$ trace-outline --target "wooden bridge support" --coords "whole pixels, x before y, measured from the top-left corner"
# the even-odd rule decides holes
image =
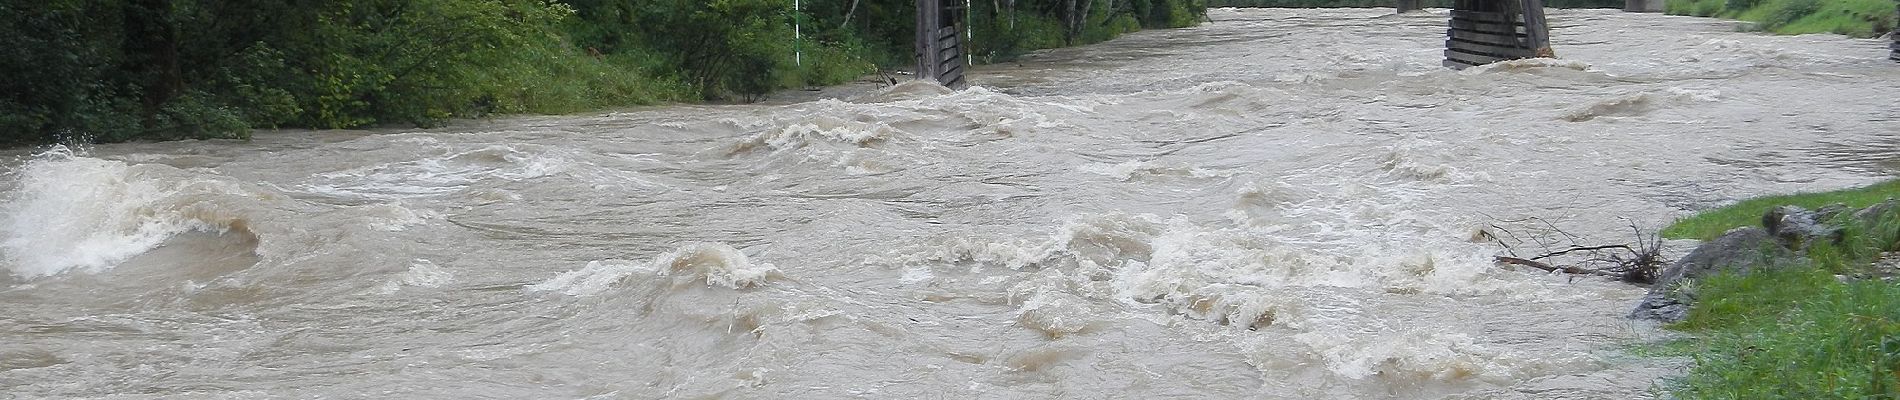
[[[944,86],[956,89],[968,87],[964,77],[966,62],[962,37],[965,13],[961,0],[917,0],[917,28],[915,42],[917,67],[916,72],[917,79],[931,79]]]
[[[1555,57],[1550,47],[1548,28],[1544,16],[1543,0],[1454,0],[1443,65],[1458,69],[1506,60],[1537,57]]]

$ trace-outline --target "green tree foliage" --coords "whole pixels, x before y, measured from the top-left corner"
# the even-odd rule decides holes
[[[772,89],[783,69],[779,64],[791,62],[793,33],[791,24],[792,6],[790,0],[684,0],[622,1],[576,0],[571,3],[580,11],[580,17],[572,26],[581,45],[607,52],[666,50],[658,53],[669,65],[677,67],[678,76],[709,99],[730,94],[757,95]]]
[[[450,117],[502,112],[558,112],[667,99],[672,89],[664,80],[624,78],[632,74],[609,60],[591,57],[569,46],[557,26],[574,11],[565,4],[540,0],[360,0],[340,1],[254,0],[241,2],[209,0],[57,0],[44,2],[10,1],[0,4],[0,35],[20,39],[20,45],[0,47],[0,70],[12,75],[0,97],[0,140],[8,144],[200,137],[247,137],[250,128],[283,126],[344,128],[391,122],[429,125]]]
[[[0,48],[0,90],[0,145],[77,141],[248,137],[250,129],[284,127],[347,128],[396,123],[428,126],[449,118],[504,113],[558,113],[670,100],[755,99],[775,89],[841,83],[880,68],[907,68],[912,61],[915,0],[809,0],[697,0],[0,0],[0,36],[11,40]],[[1190,26],[1200,20],[1206,7],[1198,0],[972,0],[967,11],[978,61],[1001,60],[1036,49],[1096,42],[1141,28]]]

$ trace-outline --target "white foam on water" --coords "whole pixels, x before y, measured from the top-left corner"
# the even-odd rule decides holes
[[[1476,66],[1459,71],[1460,75],[1478,75],[1508,72],[1533,72],[1545,69],[1560,69],[1584,72],[1592,71],[1592,65],[1584,61],[1564,59],[1546,58],[1530,58],[1526,59],[1507,60]]]
[[[557,155],[523,151],[507,145],[490,145],[481,148],[402,162],[386,163],[317,174],[298,186],[299,190],[333,197],[375,200],[390,200],[439,196],[459,192],[480,182],[491,180],[518,181],[534,179],[563,173],[573,167],[573,162]]]
[[[553,291],[575,296],[591,296],[611,290],[625,280],[640,276],[659,279],[670,277],[704,281],[704,285],[738,289],[758,286],[783,274],[770,263],[754,263],[742,252],[728,245],[717,243],[690,243],[658,255],[646,264],[623,260],[603,260],[591,261],[581,269],[565,272],[540,283],[527,286],[527,291]]]
[[[1218,178],[1230,177],[1239,174],[1239,171],[1231,170],[1206,168],[1182,164],[1172,164],[1149,161],[1132,160],[1114,164],[1102,163],[1092,163],[1079,166],[1079,170],[1113,178],[1119,181],[1129,181],[1145,177],[1165,177]]]
[[[430,288],[436,288],[451,283],[455,280],[455,274],[431,261],[426,259],[415,259],[407,269],[382,283],[377,290],[379,294],[393,294],[405,287]]]
[[[1019,239],[958,236],[884,262],[904,265],[906,276],[922,276],[917,265],[974,263],[971,272],[994,266],[1018,272],[984,279],[974,290],[1001,287],[1016,310],[1016,324],[1055,339],[1085,332],[1116,319],[1113,315],[1131,312],[1137,318],[1158,306],[1168,316],[1202,324],[1252,329],[1282,329],[1278,343],[1255,343],[1235,338],[1246,352],[1294,352],[1317,361],[1335,378],[1434,381],[1510,378],[1538,360],[1493,350],[1458,332],[1436,327],[1386,327],[1382,317],[1365,314],[1374,307],[1344,293],[1444,296],[1486,296],[1529,288],[1496,276],[1482,248],[1453,238],[1387,237],[1362,235],[1312,235],[1274,224],[1213,225],[1151,215],[1110,213],[1070,217],[1048,237]],[[1284,357],[1262,356],[1258,366],[1265,374],[1285,361]],[[944,282],[906,278],[904,283],[938,286]]]
[[[221,232],[239,220],[213,200],[223,196],[256,196],[226,180],[198,179],[174,168],[153,164],[134,165],[76,155],[71,149],[62,146],[40,153],[16,172],[17,183],[0,208],[0,253],[10,274],[30,279],[60,274],[69,271],[95,272],[108,269],[127,259],[156,247],[172,236],[189,231]]]
[[[882,103],[919,100],[943,96],[956,92],[933,81],[918,79],[906,79],[898,84],[882,88],[876,91],[851,97],[848,101],[860,103]]]
[[[367,224],[370,229],[387,232],[398,232],[403,231],[413,226],[422,224],[431,219],[440,218],[440,213],[427,210],[418,210],[405,206],[399,202],[394,202],[376,205],[365,206]]]

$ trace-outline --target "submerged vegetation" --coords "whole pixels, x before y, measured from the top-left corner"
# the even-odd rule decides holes
[[[291,0],[223,1],[193,0],[50,0],[0,3],[0,36],[13,39],[0,52],[0,132],[0,145],[192,138],[246,138],[251,129],[280,127],[349,128],[385,124],[435,125],[446,119],[504,113],[562,113],[663,101],[750,100],[776,89],[842,83],[881,68],[909,68],[915,10],[910,0],[806,0],[795,9],[793,0],[349,0],[312,2]],[[1035,49],[1097,42],[1139,29],[1195,25],[1205,10],[1198,0],[1000,0],[970,3],[971,47],[978,60],[1001,61]]]
[[[1785,399],[1838,398],[1877,399],[1900,398],[1900,286],[1887,279],[1893,275],[1891,268],[1877,267],[1876,261],[1900,248],[1900,216],[1891,209],[1867,223],[1845,214],[1835,219],[1845,227],[1838,241],[1813,243],[1797,261],[1743,275],[1724,274],[1695,283],[1698,300],[1685,320],[1670,327],[1696,336],[1683,343],[1669,345],[1669,353],[1692,356],[1696,363],[1688,375],[1672,383],[1677,398],[1692,399],[1774,398]],[[1692,226],[1713,227],[1739,220],[1739,215],[1758,215],[1772,205],[1838,201],[1871,204],[1873,196],[1892,195],[1897,183],[1889,182],[1865,188],[1832,192],[1762,198],[1704,213],[1684,221],[1701,221]],[[1680,222],[1671,229],[1689,225]]]
[[[1862,38],[1878,36],[1892,30],[1896,26],[1895,5],[1892,0],[1666,0],[1664,12],[1674,15],[1732,18],[1756,23],[1755,29],[1781,34],[1833,33]]]

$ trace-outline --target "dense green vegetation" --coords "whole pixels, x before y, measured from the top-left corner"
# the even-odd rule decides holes
[[[1291,8],[1338,7],[1368,8],[1373,7],[1396,7],[1395,0],[1208,0],[1208,7],[1268,7]],[[1554,8],[1621,8],[1625,3],[1621,0],[1546,0],[1546,6]],[[1450,8],[1453,0],[1421,0],[1421,7],[1432,8]]]
[[[1696,335],[1693,339],[1667,345],[1666,354],[1693,356],[1696,363],[1688,375],[1672,383],[1676,398],[1689,399],[1885,399],[1900,398],[1900,285],[1876,278],[1892,271],[1877,271],[1870,265],[1884,253],[1900,250],[1900,215],[1890,212],[1873,223],[1847,223],[1841,243],[1814,242],[1799,262],[1743,275],[1721,275],[1695,283],[1698,300],[1686,320],[1670,327]],[[1861,199],[1870,193],[1891,192],[1896,183],[1888,182],[1872,188],[1780,198],[1801,201],[1817,199]],[[1754,213],[1758,222],[1762,204],[1776,202],[1763,199],[1705,213]],[[1836,274],[1863,278],[1843,283],[1834,278]]]
[[[277,127],[346,128],[395,123],[428,126],[450,118],[505,113],[560,113],[661,101],[749,100],[775,89],[841,83],[880,68],[909,68],[915,5],[911,0],[811,0],[794,9],[792,0],[295,0],[0,0],[0,36],[11,39],[0,51],[0,131],[0,145],[248,136],[250,129]],[[1198,0],[994,0],[970,4],[971,46],[979,61],[1003,60],[1036,49],[1101,41],[1138,28],[1190,26],[1205,10]]]
[[[1667,0],[1664,11],[1669,14],[1729,18],[1755,22],[1760,30],[1781,34],[1836,33],[1856,37],[1872,37],[1888,32],[1896,26],[1895,5],[1892,0]]]
[[[1824,192],[1769,196],[1745,200],[1733,205],[1703,212],[1676,221],[1662,230],[1661,235],[1667,238],[1709,240],[1731,229],[1744,226],[1759,226],[1762,215],[1772,208],[1783,205],[1795,205],[1810,209],[1815,209],[1831,204],[1839,203],[1858,209],[1892,198],[1900,198],[1900,180],[1893,180],[1861,188]]]

